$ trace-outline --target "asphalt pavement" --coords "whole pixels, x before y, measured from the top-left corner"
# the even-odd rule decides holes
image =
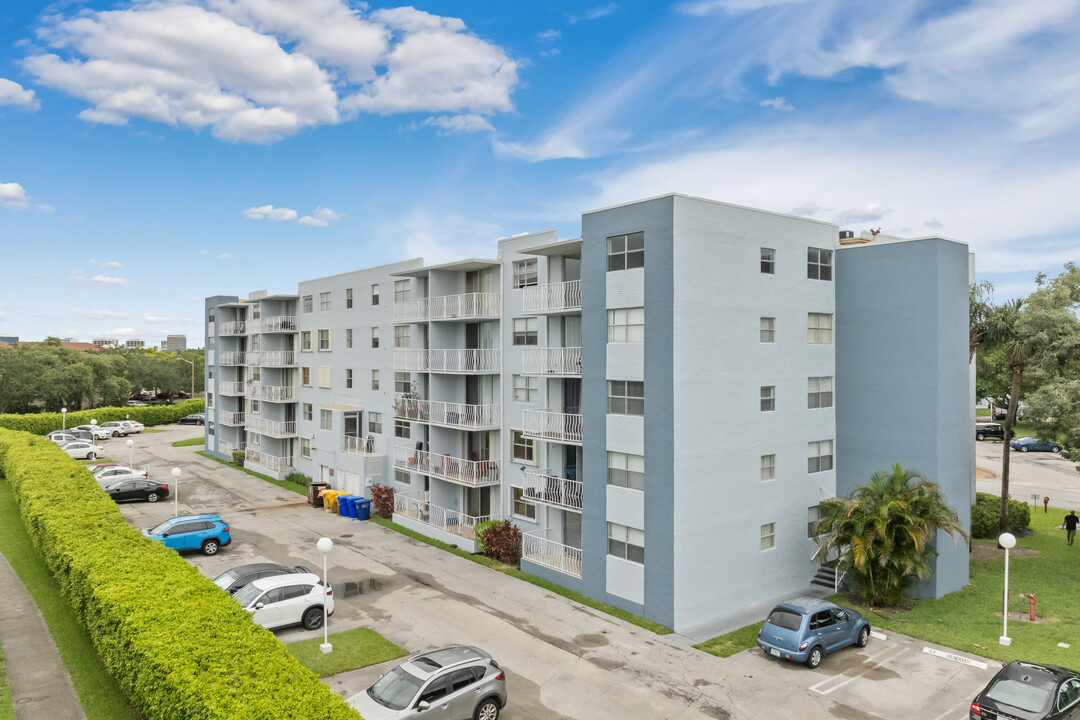
[[[1023,453],[1013,450],[1010,454],[1010,498],[1042,507],[1042,497],[1050,497],[1049,507],[1068,510],[1075,509],[1080,513],[1080,474],[1077,470],[1077,463],[1063,458],[1058,454],[1047,452],[1031,452]],[[976,486],[978,491],[991,493],[1000,496],[1001,488],[1002,459],[1003,443],[996,440],[976,441],[976,466],[994,473],[997,477],[990,479],[977,479]],[[1037,503],[1033,503],[1032,495],[1037,496]]]

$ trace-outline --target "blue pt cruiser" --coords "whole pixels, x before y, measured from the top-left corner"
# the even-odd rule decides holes
[[[870,632],[870,624],[859,613],[817,598],[803,597],[781,603],[772,610],[759,633],[758,644],[765,653],[774,657],[806,663],[811,669],[819,666],[824,655],[854,644],[861,648],[866,646]]]

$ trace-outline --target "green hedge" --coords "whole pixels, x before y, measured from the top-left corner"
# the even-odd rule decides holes
[[[75,411],[67,413],[66,426],[71,427],[90,423],[93,418],[100,423],[130,419],[149,426],[173,423],[180,418],[190,414],[204,412],[204,401],[199,398],[168,405],[139,406],[131,407],[107,407],[88,410]],[[0,428],[28,432],[41,436],[64,427],[64,420],[61,413],[42,413],[38,414],[0,414]]]
[[[13,488],[26,530],[58,582],[64,596],[86,626],[105,664],[136,708],[149,720],[235,720],[242,718],[352,719],[360,717],[345,702],[294,659],[272,634],[256,625],[245,611],[177,553],[142,537],[139,531],[128,526],[114,502],[98,490],[90,474],[47,439],[0,429],[0,473]],[[63,501],[59,503],[55,488],[64,487]]]
[[[971,515],[971,534],[973,538],[995,538],[999,535],[1000,497],[988,493],[978,492],[976,496],[976,504],[972,506]],[[1007,528],[1010,533],[1019,534],[1026,532],[1030,523],[1030,507],[1026,502],[1010,499],[1008,503],[1007,520]]]

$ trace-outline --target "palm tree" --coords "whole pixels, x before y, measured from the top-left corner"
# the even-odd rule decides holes
[[[927,577],[932,569],[931,560],[938,554],[932,545],[940,529],[953,536],[968,537],[954,510],[948,506],[939,487],[917,472],[906,470],[897,462],[890,472],[876,472],[865,485],[858,486],[846,497],[827,500],[820,505],[822,516],[814,528],[819,543],[818,560],[824,560],[834,553],[839,553],[838,571],[851,570],[858,581],[860,597],[871,606],[890,606],[898,604],[912,584]]]

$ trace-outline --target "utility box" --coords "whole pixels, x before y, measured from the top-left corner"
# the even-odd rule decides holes
[[[330,487],[329,483],[317,482],[311,482],[308,486],[308,503],[314,507],[322,507],[323,501],[320,495],[321,491]]]

